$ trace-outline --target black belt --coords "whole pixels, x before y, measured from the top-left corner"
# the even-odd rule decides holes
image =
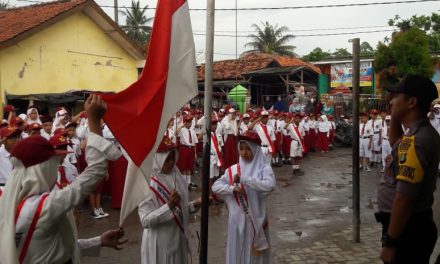
[[[367,139],[371,137],[369,137],[359,137],[362,139]]]
[[[374,134],[379,134],[379,132],[374,132]]]
[[[0,183],[0,186],[5,186],[5,183]]]
[[[268,147],[268,145],[263,145],[260,147]]]
[[[425,219],[432,219],[433,217],[433,213],[432,209],[427,210],[422,212],[413,213],[410,217],[410,220]],[[375,215],[376,221],[379,223],[385,224],[389,224],[389,222],[391,217],[391,213],[380,212],[376,212]]]
[[[388,138],[381,138],[384,140],[388,141]]]

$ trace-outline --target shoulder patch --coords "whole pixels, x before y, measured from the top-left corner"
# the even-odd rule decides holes
[[[403,137],[398,149],[398,157],[399,161],[398,168],[398,173],[396,179],[406,181],[414,184],[418,183],[422,181],[424,177],[424,171],[417,156],[415,145],[415,135],[411,136],[405,136]]]

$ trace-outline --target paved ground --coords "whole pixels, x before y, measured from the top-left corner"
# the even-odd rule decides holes
[[[377,172],[361,173],[361,243],[352,243],[352,214],[351,149],[339,149],[328,153],[313,153],[303,161],[303,168],[306,172],[306,176],[292,177],[290,166],[275,169],[277,180],[277,188],[271,195],[269,199],[269,221],[273,258],[275,263],[379,263],[378,258],[380,250],[380,226],[375,222],[373,214],[377,210],[376,199],[376,187],[379,177]],[[129,218],[125,226],[129,242],[124,250],[116,252],[110,249],[104,249],[101,254],[102,258],[88,258],[83,263],[140,263],[140,248],[142,232],[136,211]],[[224,263],[226,248],[226,236],[228,211],[224,205],[210,207],[209,238],[209,264]],[[93,220],[84,211],[79,228],[81,237],[90,237],[110,228],[118,226],[119,211],[110,209],[111,216],[107,219]],[[200,223],[200,216],[196,214],[191,216],[191,241],[195,252],[193,260],[197,264],[198,234]],[[440,193],[436,192],[436,203],[434,207],[436,222],[440,224]],[[200,196],[200,191],[196,191],[190,194],[194,197]],[[440,241],[434,254],[438,255],[440,251]]]

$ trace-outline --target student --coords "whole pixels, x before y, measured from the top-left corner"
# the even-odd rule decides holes
[[[27,110],[26,121],[27,124],[30,125],[35,123],[41,125],[42,123],[40,119],[39,113],[37,108],[34,106],[29,106]]]
[[[360,152],[359,151],[360,159],[359,158],[360,166],[359,164],[360,168],[361,169],[365,168],[365,171],[370,172],[371,170],[369,166],[370,159],[372,155],[372,143],[373,131],[372,127],[368,124],[368,115],[365,113],[361,113],[360,116],[360,126],[359,130],[360,136],[359,142]]]
[[[189,214],[195,212],[201,206],[201,198],[189,203],[188,201],[187,181],[176,166],[176,160],[177,156],[176,145],[169,139],[164,137],[154,158],[152,174],[149,187],[152,192],[150,197],[139,204],[138,212],[141,224],[144,229],[141,250],[141,264],[157,264],[161,263],[176,264],[184,264],[189,263],[190,252],[188,243],[189,235],[188,222]]]
[[[276,185],[275,181],[275,177],[269,162],[263,153],[260,146],[261,143],[258,135],[250,130],[241,136],[238,145],[240,157],[239,158],[239,163],[228,168],[223,176],[215,182],[212,188],[213,192],[225,198],[229,212],[226,264],[253,264],[255,263],[268,264],[272,263],[271,259],[269,234],[266,209],[267,197],[274,189]]]
[[[92,95],[84,102],[90,118],[90,135],[87,148],[88,167],[69,187],[56,191],[50,191],[56,180],[61,154],[65,156],[66,152],[56,151],[48,141],[40,136],[33,136],[19,142],[11,152],[11,161],[14,166],[0,201],[0,232],[3,236],[0,240],[0,253],[2,263],[14,264],[21,263],[80,263],[74,220],[66,214],[75,206],[82,202],[98,181],[106,175],[107,159],[116,159],[122,154],[107,141],[101,137],[100,121],[105,112],[105,106],[100,96]],[[30,219],[38,219],[35,225],[31,223]]]
[[[220,175],[220,170],[224,167],[224,163],[221,150],[223,145],[223,142],[221,138],[215,132],[211,132],[211,136],[210,138],[211,142],[210,159],[210,186],[211,188],[214,182]],[[215,118],[211,118],[211,130],[214,131],[216,130],[218,122]],[[218,200],[214,194],[213,196],[214,200],[218,201],[219,199]]]
[[[381,154],[380,137],[381,132],[382,128],[381,124],[381,120],[378,120],[378,114],[379,114],[378,110],[374,109],[372,109],[370,113],[370,115],[371,119],[369,120],[367,124],[371,127],[373,132],[372,141],[372,146],[371,150],[372,150],[371,165],[374,168],[376,168],[380,161]]]
[[[224,143],[225,141],[224,150],[224,158],[225,166],[228,167],[233,165],[237,163],[238,157],[237,148],[236,148],[238,132],[239,132],[239,128],[237,120],[236,110],[233,108],[228,109],[228,116],[223,119],[221,123],[224,131]]]
[[[70,163],[66,155],[61,156],[61,161],[58,170],[58,177],[56,182],[54,188],[59,189],[63,189],[72,182],[78,175],[78,171],[76,167]],[[55,135],[50,138],[49,142],[54,148],[56,150],[69,152],[68,149],[72,144],[67,136],[66,132],[64,133]]]
[[[256,133],[257,133],[260,138],[262,151],[264,155],[265,155],[269,162],[271,161],[276,166],[280,166],[274,163],[274,158],[276,155],[275,140],[276,140],[274,131],[273,131],[272,127],[268,125],[269,117],[269,113],[265,110],[261,112],[261,116],[252,123],[251,126]]]
[[[389,126],[391,122],[391,116],[386,116],[384,119],[384,124],[382,127],[381,139],[382,155],[382,165],[381,174],[385,171],[387,160],[390,157],[392,150],[391,146],[389,142]]]
[[[290,158],[290,147],[292,139],[285,125],[292,121],[293,117],[293,114],[289,113],[286,113],[284,116],[284,121],[285,119],[284,125],[282,129],[283,139],[283,153],[284,159],[283,163],[286,164],[292,164]]]
[[[328,152],[329,150],[329,142],[328,142],[330,134],[330,126],[326,116],[325,115],[321,115],[317,123],[317,133],[316,146],[316,150],[322,152]]]
[[[292,123],[287,124],[287,128],[292,139],[291,143],[290,152],[291,161],[292,163],[293,175],[297,176],[301,176],[305,174],[300,168],[300,162],[305,151],[305,146],[303,136],[304,138],[304,131],[300,126],[300,122],[301,118],[300,114],[296,114]]]
[[[193,118],[190,114],[184,117],[184,126],[180,128],[178,132],[180,145],[179,146],[179,157],[177,162],[177,166],[182,173],[182,174],[186,176],[187,184],[189,189],[193,189],[197,188],[197,185],[191,181],[191,176],[194,170],[195,154],[195,144],[198,142],[195,133],[191,129],[192,122]]]
[[[1,142],[0,151],[0,196],[4,189],[4,187],[11,172],[12,172],[13,166],[10,160],[10,155],[11,151],[14,147],[21,139],[21,135],[22,131],[16,127],[7,126],[0,130],[0,144]]]

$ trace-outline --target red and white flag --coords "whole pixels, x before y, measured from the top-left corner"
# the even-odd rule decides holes
[[[160,143],[167,128],[168,120],[185,104],[198,94],[196,72],[195,49],[187,0],[159,0],[157,6],[145,67],[139,79],[129,87],[120,93],[102,96],[107,105],[107,110],[104,120],[126,153],[129,158],[129,163],[125,183],[120,219],[121,225],[127,216],[145,199],[149,196],[148,180],[150,176],[154,155]]]

